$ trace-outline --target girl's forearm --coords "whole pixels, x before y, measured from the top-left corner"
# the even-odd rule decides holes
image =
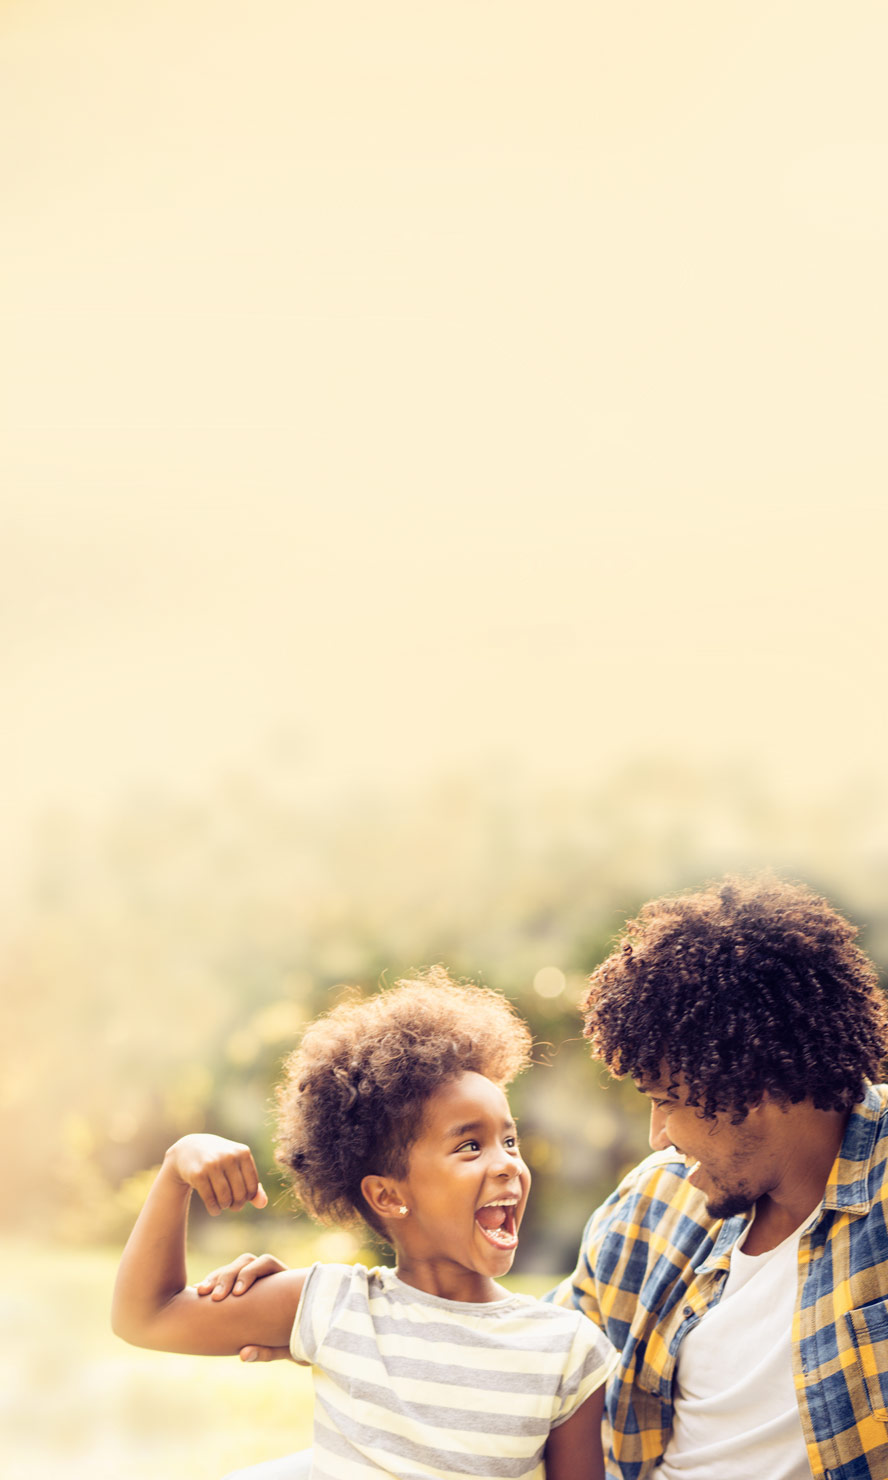
[[[156,1317],[186,1285],[186,1249],[187,1219],[191,1188],[176,1174],[168,1153],[123,1252],[115,1286],[112,1307],[112,1327],[116,1334],[134,1345],[153,1346],[152,1329]]]

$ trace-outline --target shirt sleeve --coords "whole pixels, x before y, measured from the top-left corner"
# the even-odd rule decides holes
[[[573,1337],[566,1355],[564,1370],[553,1414],[552,1427],[557,1427],[572,1415],[594,1391],[604,1384],[618,1364],[619,1354],[604,1334],[587,1317],[576,1315]]]
[[[354,1278],[366,1277],[366,1271],[362,1267],[315,1263],[309,1269],[295,1316],[290,1341],[290,1353],[297,1362],[314,1365],[320,1350],[348,1298]]]

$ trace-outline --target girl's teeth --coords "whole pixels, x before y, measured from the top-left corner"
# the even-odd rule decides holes
[[[511,1201],[487,1203],[476,1212],[476,1223],[489,1242],[511,1252],[517,1247],[517,1204]]]

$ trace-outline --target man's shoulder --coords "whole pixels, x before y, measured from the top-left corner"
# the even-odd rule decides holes
[[[627,1199],[649,1198],[671,1202],[676,1195],[692,1194],[692,1199],[702,1203],[702,1197],[687,1181],[689,1168],[684,1157],[675,1148],[670,1147],[653,1153],[625,1173],[608,1202],[613,1203]]]
[[[685,1157],[672,1146],[653,1152],[625,1173],[618,1186],[618,1192],[624,1187],[637,1185],[651,1180],[655,1180],[663,1173],[684,1177],[688,1171]]]
[[[888,1084],[881,1083],[868,1085],[864,1103],[876,1125],[876,1146],[878,1156],[883,1160],[888,1157]]]
[[[701,1234],[708,1238],[717,1221],[707,1213],[704,1195],[688,1182],[688,1166],[684,1158],[672,1147],[651,1154],[625,1174],[614,1192],[592,1216],[586,1230],[586,1239],[596,1241],[613,1234],[623,1237],[646,1237],[654,1227],[665,1241],[696,1245]]]
[[[882,1121],[882,1134],[888,1134],[888,1123],[884,1118],[888,1112],[888,1083],[868,1084],[865,1099],[869,1099],[870,1103],[874,1105],[877,1114]]]
[[[870,1084],[866,1085],[863,1097],[853,1108],[847,1124],[839,1154],[831,1175],[827,1201],[831,1205],[859,1209],[857,1205],[871,1200],[888,1196],[888,1084]]]
[[[557,1304],[573,1304],[610,1332],[608,1321],[615,1320],[620,1332],[635,1320],[633,1312],[641,1290],[648,1285],[648,1310],[658,1308],[663,1289],[686,1276],[710,1255],[725,1224],[709,1216],[703,1194],[689,1182],[687,1161],[671,1147],[651,1154],[627,1172],[614,1192],[592,1215],[585,1228],[575,1271],[552,1295]]]

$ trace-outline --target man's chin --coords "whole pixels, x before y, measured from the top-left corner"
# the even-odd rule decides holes
[[[754,1198],[747,1192],[728,1193],[724,1192],[716,1192],[713,1196],[706,1198],[706,1212],[712,1219],[726,1219],[749,1212],[754,1206]]]

